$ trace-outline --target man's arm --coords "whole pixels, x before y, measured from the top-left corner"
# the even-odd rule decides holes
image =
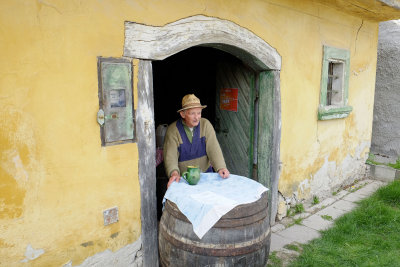
[[[167,129],[166,134],[164,140],[163,152],[164,162],[166,173],[170,179],[169,180],[167,187],[169,187],[171,183],[175,181],[179,182],[180,178],[180,175],[178,163],[179,151],[178,153],[179,140],[178,136],[176,132],[177,130],[174,122]]]

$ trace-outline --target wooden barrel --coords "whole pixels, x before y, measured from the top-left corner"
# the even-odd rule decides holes
[[[191,267],[200,266],[266,266],[269,253],[271,235],[268,211],[268,195],[266,191],[259,200],[249,204],[239,205],[226,214],[200,239],[194,234],[192,225],[180,211],[174,203],[167,201],[160,221],[159,230],[159,244],[160,262],[163,267],[172,266],[187,266]]]

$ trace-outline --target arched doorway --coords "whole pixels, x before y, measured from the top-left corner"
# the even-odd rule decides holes
[[[255,106],[257,99],[255,82],[256,72],[237,58],[230,54],[214,48],[196,46],[185,50],[160,61],[152,61],[153,71],[154,120],[156,129],[171,123],[180,117],[177,111],[180,107],[182,97],[187,94],[193,93],[201,99],[203,105],[208,105],[203,111],[202,117],[207,118],[214,127],[228,168],[231,173],[251,178],[258,180],[257,173],[257,163],[254,156],[254,142],[257,136],[255,118],[258,111]],[[156,175],[157,179],[157,216],[159,221],[162,213],[162,199],[165,193],[168,180],[162,162],[157,161]],[[227,91],[237,93],[237,103],[221,105],[224,101],[220,99],[221,93],[224,97]],[[156,135],[157,154],[162,154],[162,147],[160,140]]]
[[[229,53],[239,59],[254,71],[254,109],[258,111],[254,116],[254,130],[257,134],[252,141],[253,147],[252,156],[249,160],[250,172],[255,175],[257,180],[269,188],[271,193],[269,197],[271,218],[275,218],[277,197],[280,133],[280,101],[279,74],[281,63],[280,55],[269,45],[256,35],[232,22],[203,16],[194,16],[160,27],[155,27],[129,22],[125,23],[125,37],[124,56],[139,59],[138,69],[138,102],[136,116],[136,126],[139,154],[139,178],[141,189],[141,209],[143,256],[144,266],[156,266],[158,262],[157,239],[157,214],[155,190],[156,186],[155,141],[155,129],[152,61],[161,60],[194,46],[212,47]]]

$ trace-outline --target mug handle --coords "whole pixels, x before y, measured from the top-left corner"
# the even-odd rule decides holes
[[[186,177],[188,173],[187,171],[182,174],[182,178],[188,182],[187,178]]]

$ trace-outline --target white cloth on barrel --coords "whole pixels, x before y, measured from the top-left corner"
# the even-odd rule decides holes
[[[167,199],[175,203],[179,209],[187,218],[192,223],[194,233],[201,239],[214,224],[225,214],[238,205],[251,203],[257,201],[261,196],[268,189],[261,184],[251,179],[245,177],[232,174],[226,179],[221,178],[217,173],[200,173],[200,180],[197,185],[189,185],[182,177],[179,183],[175,182],[171,184],[166,193],[163,202]]]

